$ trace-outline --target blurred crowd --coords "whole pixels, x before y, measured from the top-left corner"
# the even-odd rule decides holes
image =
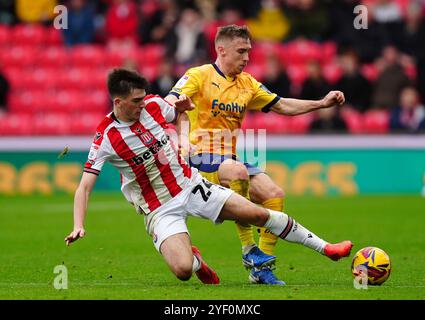
[[[61,31],[65,47],[72,47],[84,44],[95,44],[115,48],[161,44],[165,51],[157,76],[152,82],[151,91],[164,96],[187,67],[215,61],[214,36],[218,26],[229,24],[247,24],[251,32],[254,45],[264,43],[273,45],[264,48],[284,47],[290,44],[305,41],[319,45],[331,43],[336,47],[330,64],[335,67],[333,76],[327,76],[329,60],[325,65],[321,56],[308,55],[303,61],[285,60],[285,50],[260,50],[255,54],[253,49],[250,64],[259,67],[260,71],[252,73],[272,91],[283,97],[293,97],[305,99],[321,99],[330,89],[339,89],[345,93],[347,103],[344,109],[349,110],[344,116],[338,109],[324,110],[316,113],[309,125],[310,132],[347,132],[350,124],[347,120],[347,114],[363,114],[375,110],[385,111],[388,115],[388,127],[395,132],[417,132],[425,129],[425,108],[422,103],[425,99],[425,0],[266,0],[167,0],[1,0],[0,5],[0,25],[11,25],[40,23],[49,26],[55,18],[54,8],[58,5],[65,5],[68,11],[68,28]],[[9,86],[6,76],[0,74],[0,106],[6,109]],[[302,65],[301,81],[294,81],[292,65]],[[136,69],[138,65],[126,59],[126,67]],[[355,17],[364,28],[356,29],[353,24]],[[356,5],[363,5],[358,14],[353,13]]]

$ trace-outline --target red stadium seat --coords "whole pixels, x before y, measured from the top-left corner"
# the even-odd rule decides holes
[[[63,38],[61,30],[55,29],[54,27],[50,27],[45,29],[45,44],[48,46],[62,46],[63,44]]]
[[[265,67],[264,63],[257,63],[257,61],[252,61],[246,66],[245,71],[249,73],[260,82],[263,81],[263,80],[265,76]]]
[[[70,133],[70,126],[69,115],[61,113],[58,114],[54,113],[47,113],[43,114],[38,114],[33,117],[34,133],[40,135],[62,135]]]
[[[11,29],[9,26],[2,24],[0,24],[0,47],[7,46],[10,44],[11,36]]]
[[[76,114],[71,117],[70,122],[70,134],[79,134],[90,135],[94,134],[97,127],[102,120],[106,115],[106,113],[85,113],[81,114]]]
[[[25,89],[25,85],[24,85],[22,80],[27,73],[24,69],[14,66],[9,66],[4,69],[4,73],[10,83],[12,91],[13,90],[18,90]]]
[[[110,49],[106,51],[106,59],[105,63],[107,68],[121,67],[123,64],[125,60],[129,59],[134,61],[139,64],[138,50],[134,48],[128,48],[125,50]]]
[[[308,132],[310,127],[310,125],[313,119],[313,115],[310,113],[301,115],[295,116],[293,116],[289,118],[290,122],[290,133],[297,134],[303,134]]]
[[[248,65],[246,66],[248,66],[253,63],[257,64],[261,64],[265,63],[267,55],[267,51],[266,53],[260,46],[253,45],[252,49],[249,54],[250,61]]]
[[[267,134],[290,133],[291,130],[290,117],[280,116],[276,116],[271,114],[260,112],[256,112],[254,115],[254,123],[256,129],[266,129]]]
[[[320,59],[322,63],[327,64],[332,62],[335,58],[337,54],[337,47],[336,43],[331,41],[328,41],[321,44],[320,55]]]
[[[341,116],[347,125],[349,132],[355,134],[363,133],[364,128],[363,127],[363,118],[361,113],[353,109],[349,108],[342,108],[341,111]]]
[[[389,129],[389,115],[388,111],[384,110],[370,110],[365,113],[363,117],[364,125],[364,130],[366,133],[379,134],[383,134],[388,133]]]
[[[144,77],[145,77],[149,80],[147,81],[152,81],[156,79],[158,77],[159,73],[159,66],[157,63],[156,65],[152,64],[141,64],[139,68]]]
[[[12,31],[12,37],[11,39],[14,44],[24,46],[36,46],[43,45],[45,41],[46,35],[45,29],[42,25],[34,24],[19,24],[14,27]]]
[[[30,135],[33,130],[32,122],[32,118],[30,114],[22,113],[9,113],[0,117],[1,126],[0,127],[0,136],[11,135]]]
[[[59,87],[65,90],[83,90],[92,88],[92,83],[91,75],[93,71],[89,68],[78,68],[74,67],[65,72],[58,73],[58,83]]]
[[[322,66],[322,70],[324,78],[331,84],[335,84],[341,77],[342,75],[342,71],[339,65],[331,62]]]
[[[68,66],[69,64],[69,55],[67,49],[63,47],[58,47],[50,46],[43,49],[43,53],[39,56],[37,63],[39,67],[57,68],[63,66]]]
[[[78,67],[91,67],[91,68],[100,66],[104,66],[106,62],[106,52],[104,48],[100,46],[90,45],[80,45],[72,48],[70,52],[70,59],[73,66]]]
[[[405,74],[413,81],[415,81],[417,77],[417,69],[415,64],[410,64],[406,66],[405,65],[404,70]]]
[[[57,71],[48,69],[40,68],[31,70],[25,68],[12,77],[16,77],[16,83],[12,81],[14,89],[34,91],[41,90],[50,90],[54,88],[56,84],[57,80]]]
[[[12,67],[17,67],[21,68],[36,65],[39,54],[39,50],[37,47],[29,46],[13,46],[5,50],[0,50],[0,61],[3,66]]]
[[[287,62],[290,64],[300,64],[304,63],[309,60],[319,60],[321,56],[321,49],[319,44],[315,42],[311,41],[303,40],[297,40],[290,43],[286,46]]]
[[[108,74],[111,70],[107,68],[101,68],[99,69],[95,69],[91,71],[90,78],[91,82],[90,83],[90,87],[94,90],[99,90],[106,91],[107,89],[106,80],[107,82],[107,76]]]
[[[91,91],[86,94],[83,93],[82,103],[84,104],[84,110],[92,112],[107,113],[111,108],[111,103],[107,92],[102,90],[97,90],[95,91]]]
[[[257,112],[252,112],[248,111],[244,118],[243,122],[242,123],[242,128],[243,130],[250,129],[255,129],[255,113]]]
[[[138,54],[138,59],[139,63],[148,64],[148,65],[152,64],[157,65],[161,62],[164,56],[165,50],[164,46],[163,45],[155,44],[151,44],[140,47]]]
[[[294,64],[292,65],[288,65],[286,70],[291,81],[296,85],[301,85],[307,77],[307,70],[305,65],[304,64],[298,65]]]
[[[63,74],[67,73],[68,71],[63,69],[51,68],[38,68],[33,71],[33,77],[35,82],[39,82],[40,89],[43,85],[42,82],[44,82],[44,88],[47,89],[53,90],[57,90],[62,88],[62,85],[60,81]]]
[[[80,91],[76,90],[60,90],[51,95],[51,103],[47,110],[52,112],[68,114],[72,112],[85,110],[84,100],[81,99]]]
[[[10,95],[9,102],[9,108],[11,112],[30,113],[35,113],[44,110],[46,106],[51,102],[47,98],[51,96],[43,91],[13,91]]]
[[[379,74],[379,72],[377,68],[374,64],[363,64],[361,67],[361,72],[363,76],[371,82],[375,81],[377,78]]]

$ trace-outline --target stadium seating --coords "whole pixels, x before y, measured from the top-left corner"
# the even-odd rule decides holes
[[[40,45],[45,43],[46,37],[46,28],[41,25],[35,24],[19,24],[12,29],[12,33],[11,40],[15,45],[20,46],[25,46],[32,47]]]
[[[87,113],[75,114],[70,118],[70,122],[69,129],[73,134],[80,135],[93,135],[97,127],[101,120],[105,117],[105,113],[85,112]]]
[[[2,46],[10,43],[11,33],[10,31],[10,27],[6,25],[0,24],[0,46]]]
[[[290,117],[280,116],[271,116],[268,114],[260,112],[256,112],[254,115],[253,128],[260,129],[266,129],[268,134],[274,134],[291,133],[291,121]]]
[[[130,58],[142,73],[151,81],[157,77],[165,52],[164,45],[150,44],[139,46],[123,46],[115,47],[100,45],[81,45],[65,48],[60,30],[36,24],[29,25],[19,24],[14,26],[0,25],[0,66],[11,83],[9,106],[10,113],[3,120],[1,134],[27,134],[31,133],[48,134],[87,134],[99,115],[109,111],[111,107],[106,88],[106,76],[111,68],[121,66]],[[250,61],[246,70],[260,81],[264,79],[267,56],[272,53],[276,55],[285,67],[294,89],[300,88],[307,75],[306,63],[310,60],[318,60],[322,65],[324,77],[332,84],[336,83],[341,75],[341,68],[336,64],[337,47],[335,42],[329,41],[321,43],[303,39],[290,41],[285,43],[255,42],[250,55]],[[294,117],[275,117],[259,112],[247,114],[243,128],[265,128],[270,133],[301,134],[307,132],[313,117],[309,115]],[[343,108],[342,115],[351,133],[388,133],[388,114],[382,111],[373,110],[363,115],[351,109]],[[380,73],[374,64],[361,65],[362,74],[373,83]],[[417,77],[415,65],[406,67],[406,74],[413,79]],[[55,118],[60,124],[67,114],[71,120],[62,127],[50,125]],[[26,128],[27,121],[36,121],[38,125],[36,131]],[[82,112],[91,114],[83,121],[77,114]],[[404,9],[407,1],[397,1]],[[18,118],[22,118],[22,126],[16,123]],[[40,127],[47,123],[46,130]],[[177,70],[184,73],[185,69]]]
[[[1,124],[0,129],[0,136],[11,135],[29,135],[33,133],[32,119],[32,115],[27,113],[12,112],[7,114],[0,117]]]
[[[38,135],[58,135],[56,134],[63,135],[70,134],[70,126],[69,115],[62,113],[48,113],[44,114],[37,114],[32,117],[33,134]]]
[[[347,125],[348,129],[349,132],[353,134],[359,134],[363,133],[363,123],[362,114],[359,112],[353,109],[349,108],[342,108],[341,111],[341,116]]]
[[[365,133],[376,134],[384,134],[388,133],[389,129],[389,112],[386,110],[372,110],[365,112],[363,117],[364,131]]]

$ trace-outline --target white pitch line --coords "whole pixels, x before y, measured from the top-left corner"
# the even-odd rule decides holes
[[[144,286],[147,284],[143,284],[120,282],[116,283],[106,282],[99,282],[83,283],[79,282],[75,283],[69,282],[69,287],[78,286],[130,286],[137,287]],[[39,283],[6,283],[2,282],[4,283],[0,283],[0,287],[15,286],[29,287],[33,286],[38,287],[36,286],[43,287],[53,287],[53,284]],[[297,284],[299,285],[292,284],[288,284],[284,287],[325,287],[323,286],[330,287],[342,287],[348,285],[342,284],[333,285],[325,284]],[[425,288],[425,285],[385,285],[385,288]],[[253,286],[248,284],[243,284],[242,287],[247,287],[251,288]],[[158,286],[162,285],[158,283]],[[152,284],[149,285],[152,286]]]

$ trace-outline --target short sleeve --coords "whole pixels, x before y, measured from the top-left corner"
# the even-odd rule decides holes
[[[157,95],[153,96],[147,96],[145,99],[147,112],[159,123],[163,126],[163,123],[171,123],[175,121],[177,116],[177,112],[174,106],[169,103],[160,96]]]
[[[109,154],[106,141],[103,138],[100,144],[96,143],[96,141],[92,143],[90,150],[88,154],[88,158],[85,164],[84,169],[83,171],[86,172],[98,175],[101,171],[104,164],[107,160],[109,156]]]
[[[248,109],[253,110],[260,110],[264,112],[269,112],[271,107],[278,102],[280,98],[277,94],[273,93],[267,89],[264,85],[259,82],[252,77],[250,78],[254,93],[252,98],[248,105]]]
[[[169,94],[179,97],[181,94],[185,94],[186,96],[191,97],[196,93],[198,92],[200,87],[201,81],[200,82],[201,77],[200,72],[194,68],[192,68],[187,71],[177,82],[171,90]]]

